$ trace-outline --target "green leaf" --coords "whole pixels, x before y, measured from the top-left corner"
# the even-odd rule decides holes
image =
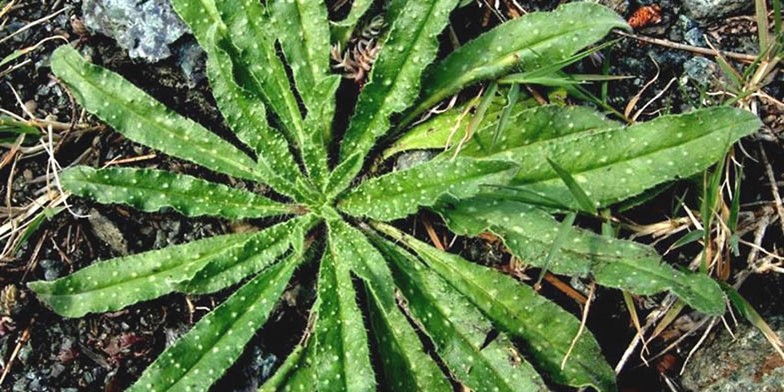
[[[479,192],[484,184],[505,183],[517,170],[516,166],[508,161],[496,160],[478,160],[463,158],[452,160],[431,161],[403,171],[395,172],[366,181],[348,193],[339,201],[338,206],[343,212],[359,217],[366,217],[386,221],[404,217],[417,211],[419,206],[433,206],[440,197],[447,194],[460,198],[469,197]]]
[[[268,319],[296,267],[302,259],[296,255],[262,273],[244,285],[224,302],[199,321],[191,330],[163,352],[145,371],[139,379],[128,391],[180,391],[205,390],[216,381],[244,350],[245,346],[255,333]]]
[[[384,378],[389,386],[399,390],[446,391],[452,390],[437,365],[424,351],[421,341],[398,307],[395,298],[395,291],[392,275],[383,256],[368,241],[365,235],[342,221],[330,222],[330,240],[336,259],[349,262],[354,273],[365,282],[371,305],[372,330],[376,338],[384,365],[382,369]]]
[[[299,195],[295,186],[297,178],[301,178],[301,173],[290,152],[288,142],[284,136],[268,125],[266,109],[262,101],[237,83],[234,75],[235,65],[232,59],[232,53],[236,53],[236,49],[221,33],[216,25],[209,30],[205,36],[200,38],[200,43],[208,54],[207,63],[207,71],[214,97],[227,123],[241,141],[251,148],[257,155],[257,169],[262,174],[261,181],[266,183],[282,194],[293,196]]]
[[[209,261],[190,279],[177,284],[177,290],[191,294],[204,294],[218,291],[237,283],[246,277],[259,272],[270,266],[281,256],[290,249],[295,253],[302,252],[295,244],[303,241],[304,234],[317,222],[311,215],[300,218],[290,220],[264,229],[247,242],[230,258],[219,258]]]
[[[374,373],[371,364],[366,330],[361,312],[356,303],[356,295],[351,278],[347,261],[337,258],[338,252],[330,242],[321,262],[318,285],[318,320],[315,328],[316,350],[316,366],[319,390],[352,391],[375,391]]]
[[[721,291],[715,282],[707,275],[681,272],[660,261],[660,257],[653,249],[637,243],[601,236],[585,230],[574,228],[569,233],[547,267],[552,273],[582,277],[592,276],[600,285],[626,290],[641,295],[648,295],[669,290],[696,309],[708,314],[718,315],[724,313],[724,303]],[[476,198],[439,206],[438,210],[445,218],[451,230],[459,234],[474,235],[487,231],[494,233],[503,239],[505,244],[514,255],[530,265],[543,267],[552,244],[559,230],[559,222],[547,213],[533,206],[513,201],[477,197]]]
[[[291,68],[298,91],[309,111],[314,110],[320,106],[324,100],[324,96],[320,94],[316,87],[329,73],[330,50],[330,33],[326,7],[323,0],[274,0],[268,3],[272,14],[271,19],[276,28],[276,37],[280,44]]]
[[[167,154],[193,162],[212,170],[245,179],[258,179],[254,162],[242,152],[195,122],[175,113],[117,74],[98,66],[89,63],[71,47],[66,45],[60,47],[51,55],[52,71],[72,89],[74,95],[83,107],[106,122],[129,139],[161,151]]]
[[[493,326],[476,307],[450,285],[412,256],[398,247],[381,239],[377,244],[392,263],[392,268],[395,280],[406,299],[409,312],[421,326],[434,343],[435,350],[457,380],[474,390],[481,391],[543,391],[547,389],[539,375],[528,362],[524,361],[505,333],[501,333],[493,337],[494,330]]]
[[[235,219],[248,218],[256,218],[295,213],[295,206],[282,204],[248,191],[233,188],[186,175],[150,169],[116,168],[96,169],[84,166],[77,166],[63,171],[60,176],[60,181],[65,189],[79,196],[89,197],[103,204],[116,203],[126,204],[143,211],[154,212],[166,207],[170,207],[187,216],[196,216],[209,215]]]
[[[496,78],[519,66],[529,71],[568,58],[581,49],[600,40],[610,31],[616,28],[629,29],[625,21],[609,8],[589,2],[577,2],[562,5],[552,12],[533,12],[500,25],[463,46],[427,71],[422,83],[422,93],[419,105],[407,115],[403,123],[407,124],[418,115],[442,100],[477,82]]]
[[[509,276],[465,260],[458,256],[443,252],[393,229],[382,230],[415,250],[429,268],[435,272],[488,317],[504,332],[523,339],[535,365],[547,371],[557,383],[575,386],[592,386],[602,391],[616,391],[613,370],[603,359],[599,345],[590,333],[582,333],[562,370],[561,363],[579,329],[580,322],[573,316],[545,298],[539,295],[528,286],[519,283]],[[420,272],[427,269],[420,267]],[[523,388],[515,390],[530,390]]]
[[[339,43],[343,48],[349,40],[359,21],[367,12],[373,4],[373,0],[354,0],[351,4],[351,8],[347,16],[343,20],[331,22],[331,31],[332,41]]]
[[[197,2],[186,0],[172,0],[173,6],[200,42],[205,38],[212,27],[217,25],[237,49],[233,57],[237,65],[235,72],[239,77],[239,85],[262,98],[265,104],[274,112],[286,131],[287,137],[300,145],[306,142],[303,129],[303,119],[283,64],[278,56],[274,45],[276,32],[264,6],[259,1],[227,1],[201,0]]]
[[[655,120],[626,127],[610,127],[600,121],[587,122],[585,110],[546,107],[524,111],[527,121],[514,134],[503,135],[496,149],[489,149],[492,132],[477,136],[460,151],[462,155],[495,159],[501,158],[512,160],[520,165],[521,169],[511,184],[517,189],[554,200],[572,209],[579,207],[570,190],[547,162],[548,158],[561,164],[564,170],[570,173],[585,192],[600,207],[610,205],[638,194],[663,182],[692,175],[705,169],[723,156],[730,145],[742,137],[756,131],[761,123],[756,116],[743,110],[721,107],[699,110],[687,114],[661,117]]]
[[[209,262],[219,260],[231,260],[243,251],[243,246],[259,234],[257,233],[245,233],[218,236],[133,255],[98,262],[67,276],[50,282],[38,281],[28,283],[28,287],[36,293],[37,297],[59,314],[68,317],[81,317],[88,313],[97,313],[118,310],[135,303],[156,298],[174,291],[176,284],[190,279]]]
[[[587,212],[597,216],[598,213],[595,204],[588,196],[586,193],[575,180],[568,171],[567,171],[557,163],[548,158],[547,160],[551,167],[561,179],[568,188],[581,211]]]
[[[301,372],[305,366],[302,359],[307,349],[305,346],[297,345],[294,350],[279,367],[272,376],[269,377],[259,389],[258,392],[275,392],[285,390],[302,390],[297,388],[292,388],[284,389],[284,385],[291,380],[293,375],[297,372]],[[310,383],[308,390],[313,390],[312,385],[315,383]]]
[[[340,153],[341,159],[345,159],[358,152],[364,157],[377,139],[390,129],[390,116],[406,109],[416,97],[419,91],[420,77],[425,67],[435,58],[438,47],[437,36],[446,25],[451,11],[457,5],[457,0],[433,0],[424,2],[418,1],[408,1],[400,13],[405,16],[395,20],[388,37],[370,75],[370,81],[364,87],[359,97],[356,110],[343,140]],[[359,169],[349,175],[354,178]]]

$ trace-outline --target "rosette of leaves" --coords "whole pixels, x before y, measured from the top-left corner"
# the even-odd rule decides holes
[[[170,293],[205,294],[237,286],[236,291],[164,352],[130,389],[136,391],[207,390],[238,357],[249,339],[265,324],[295,270],[305,263],[319,263],[315,302],[306,336],[261,389],[353,391],[377,389],[441,391],[464,385],[473,390],[521,391],[546,390],[546,382],[614,391],[614,374],[591,333],[583,333],[569,350],[581,324],[576,317],[508,275],[432,247],[387,223],[427,209],[438,212],[454,232],[468,236],[490,231],[502,239],[513,255],[558,274],[591,278],[602,285],[644,294],[670,291],[701,312],[720,315],[725,307],[720,288],[706,275],[682,272],[663,263],[650,247],[574,229],[563,232],[553,213],[604,207],[639,194],[663,182],[698,173],[722,157],[730,144],[759,127],[755,116],[728,108],[708,109],[625,127],[584,108],[508,104],[500,113],[491,111],[462,145],[410,169],[375,175],[366,172],[381,147],[403,131],[396,118],[415,115],[466,87],[499,78],[515,69],[531,70],[562,61],[616,29],[628,29],[624,21],[608,9],[592,3],[569,3],[550,13],[532,13],[499,26],[436,61],[440,36],[459,0],[390,0],[385,8],[388,28],[380,41],[383,46],[346,129],[333,128],[340,76],[330,73],[330,40],[341,40],[368,8],[368,1],[356,1],[346,21],[329,22],[324,2],[315,0],[172,1],[208,55],[208,78],[217,104],[238,141],[233,144],[167,108],[117,74],[90,63],[67,45],[52,55],[52,69],[85,108],[131,140],[229,177],[266,184],[273,191],[263,195],[181,174],[150,169],[73,167],[60,174],[63,186],[73,194],[153,212],[167,207],[187,216],[209,215],[231,219],[274,217],[278,223],[251,233],[228,234],[96,263],[59,280],[29,283],[39,299],[67,318],[112,311]],[[447,112],[411,130],[403,140],[416,139],[424,132],[449,133],[454,115]],[[551,251],[556,236],[567,239]],[[577,194],[592,200],[588,207]]]

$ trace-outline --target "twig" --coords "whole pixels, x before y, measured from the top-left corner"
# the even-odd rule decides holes
[[[694,52],[695,53],[712,56],[718,56],[720,55],[737,60],[751,63],[756,60],[757,56],[739,53],[714,50],[695,46],[677,43],[667,40],[655,38],[619,31],[615,31],[614,33],[621,36],[635,39],[640,41],[681,50]]]
[[[590,286],[588,297],[584,307],[580,326],[577,333],[573,339],[569,348],[561,362],[561,367],[562,371],[565,368],[566,362],[570,355],[578,340],[585,328],[590,307],[594,294],[596,284],[593,281]]]
[[[2,385],[6,378],[9,373],[14,361],[15,361],[22,347],[27,341],[30,338],[29,325],[22,333],[9,359],[6,363],[1,376],[0,377],[0,386]]]
[[[764,164],[771,189],[771,193],[774,197],[776,210],[779,218],[779,225],[784,233],[784,207],[782,204],[782,200],[778,190],[777,184],[774,172],[763,147],[761,143],[759,143],[759,147],[763,163]]]

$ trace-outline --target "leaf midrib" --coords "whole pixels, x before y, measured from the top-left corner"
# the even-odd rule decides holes
[[[249,179],[257,179],[253,170],[238,163],[233,159],[225,158],[220,155],[213,154],[211,150],[202,147],[198,144],[193,144],[191,140],[186,140],[177,132],[172,132],[173,128],[155,119],[157,116],[145,116],[136,111],[133,105],[126,105],[121,99],[116,99],[113,95],[105,93],[98,84],[91,79],[84,76],[79,71],[69,60],[64,62],[69,67],[73,75],[75,75],[84,83],[91,86],[102,95],[103,98],[114,103],[118,103],[130,113],[137,117],[144,122],[149,122],[158,127],[168,131],[168,135],[175,136],[179,141],[190,145],[193,149],[205,154],[236,169]],[[225,143],[225,147],[235,148],[210,132],[205,127],[206,134],[214,136],[222,142]],[[191,120],[183,117],[185,124],[190,128],[198,124]],[[136,92],[140,92],[149,99],[153,100],[158,107],[159,102],[134,86]],[[236,149],[232,153],[240,154],[243,157],[252,162],[253,161],[242,152]],[[207,168],[214,170],[208,166],[198,162],[196,163]],[[168,108],[163,108],[167,114],[171,114]]]
[[[597,170],[622,163],[641,159],[653,155],[662,151],[682,146],[699,141],[705,138],[711,137],[721,132],[726,129],[737,127],[747,121],[740,121],[726,126],[714,128],[710,132],[702,134],[690,139],[667,139],[667,143],[659,148],[637,155],[630,157],[625,157],[621,156],[617,159],[609,160],[602,163],[597,160],[595,165],[590,165],[573,171],[569,170],[572,175],[584,173]],[[489,159],[497,159],[507,154],[512,154],[533,146],[547,143],[557,139],[549,139],[547,140],[539,141],[523,146],[510,149],[496,153],[487,157]],[[569,142],[585,138],[590,137],[620,130],[628,130],[628,127],[617,127],[585,135],[579,134],[566,135],[564,138],[570,138]],[[514,185],[527,185],[560,179],[557,175],[553,175],[548,171],[545,176],[527,181],[514,180]]]

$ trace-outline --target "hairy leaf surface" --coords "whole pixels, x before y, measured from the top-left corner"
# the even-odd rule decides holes
[[[319,390],[337,390],[350,392],[375,390],[374,372],[371,366],[367,335],[362,315],[356,303],[356,293],[352,283],[347,260],[336,259],[336,250],[330,248],[324,254],[319,272],[318,293],[318,319],[315,330],[316,348],[316,368]]]
[[[485,184],[503,184],[518,170],[512,162],[499,160],[479,160],[458,158],[454,160],[434,161],[428,162],[403,171],[395,172],[367,181],[351,191],[340,200],[338,205],[341,210],[353,216],[362,216],[380,220],[391,220],[401,218],[417,211],[419,206],[431,206],[443,195],[447,194],[461,198],[469,197],[479,192]]]
[[[240,250],[236,252],[232,258],[222,258],[210,260],[191,279],[177,284],[178,291],[194,294],[202,294],[216,292],[239,282],[244,278],[260,271],[271,265],[290,248],[295,253],[302,252],[295,244],[302,241],[305,232],[313,225],[314,221],[309,215],[303,218],[293,219],[264,229],[243,245]]]
[[[718,160],[736,140],[757,130],[760,124],[759,119],[749,112],[728,108],[714,108],[698,110],[687,114],[661,117],[655,120],[626,127],[601,127],[601,122],[584,129],[584,115],[577,122],[569,110],[553,107],[549,109],[531,109],[524,113],[531,125],[524,128],[509,127],[516,133],[502,136],[502,142],[495,150],[483,148],[491,134],[479,136],[460,153],[469,156],[512,160],[520,165],[521,169],[511,184],[521,191],[545,197],[571,209],[581,209],[578,202],[548,162],[548,158],[558,164],[571,174],[585,192],[600,208],[636,195],[660,183],[700,172]],[[564,111],[560,123],[566,122],[565,133],[553,119],[554,111]]]
[[[283,135],[268,125],[266,109],[262,101],[237,83],[234,74],[235,66],[231,53],[237,51],[216,26],[209,30],[205,37],[199,37],[201,46],[208,52],[207,66],[208,76],[216,101],[228,124],[242,142],[251,148],[257,155],[257,169],[262,175],[261,181],[266,183],[282,194],[293,196],[299,195],[295,186],[297,179],[301,179],[301,173],[291,154],[287,140]]]
[[[416,319],[433,342],[435,349],[455,378],[473,390],[522,391],[542,391],[547,390],[541,378],[531,365],[523,359],[504,332],[493,337],[494,328],[475,306],[446,282],[407,252],[387,242],[379,242],[392,265],[395,280],[407,300],[407,306],[412,316]]]
[[[562,5],[552,12],[533,12],[500,25],[456,50],[443,60],[429,69],[423,79],[420,103],[408,118],[421,113],[447,97],[474,83],[499,77],[519,65],[528,70],[534,69],[566,59],[581,49],[598,41],[614,28],[628,29],[626,22],[613,11],[600,5],[589,2],[577,2]]]
[[[241,151],[195,122],[175,113],[117,74],[98,66],[90,64],[70,46],[61,46],[51,55],[52,71],[71,88],[79,102],[84,108],[95,114],[129,139],[156,149],[170,155],[191,161],[212,170],[245,179],[258,179],[254,162]]]
[[[601,285],[627,290],[635,294],[648,295],[669,290],[696,309],[709,314],[720,315],[725,311],[723,296],[718,285],[708,275],[683,273],[662,262],[656,251],[641,244],[598,235],[582,229],[573,228],[557,252],[551,256],[547,267],[552,273],[583,277],[590,275]],[[535,207],[518,202],[477,197],[438,209],[446,219],[450,228],[457,233],[474,236],[487,230],[501,237],[511,252],[527,264],[542,268],[559,229],[559,223],[549,214]]]
[[[102,203],[119,203],[128,205],[143,211],[154,212],[166,207],[170,207],[187,216],[195,216],[210,215],[236,219],[247,218],[259,218],[268,216],[290,214],[294,212],[294,206],[282,204],[248,191],[233,188],[186,175],[157,170],[128,168],[117,168],[95,169],[84,166],[77,166],[63,171],[60,176],[61,183],[76,195],[92,198]]]
[[[417,390],[436,391],[451,390],[442,373],[434,361],[424,353],[424,349],[416,333],[398,307],[395,298],[395,289],[391,272],[385,259],[377,249],[370,244],[363,233],[341,221],[330,222],[330,241],[336,258],[350,263],[352,272],[364,281],[371,302],[372,328],[384,361],[383,374],[387,384],[401,390]]]
[[[258,235],[258,233],[244,233],[218,236],[124,257],[98,262],[67,276],[50,282],[40,281],[28,283],[28,287],[36,293],[39,298],[59,314],[69,317],[80,317],[86,314],[118,310],[135,303],[156,298],[174,291],[176,284],[190,279],[210,261],[223,260],[232,260],[243,251],[243,245]]]
[[[364,156],[369,152],[376,139],[389,130],[390,126],[389,117],[406,109],[418,95],[421,74],[425,67],[434,59],[437,52],[437,36],[446,25],[450,12],[457,4],[457,0],[433,0],[431,1],[407,1],[402,11],[405,17],[396,19],[393,24],[388,37],[370,75],[370,81],[364,88],[360,95],[357,107],[341,146],[341,160],[346,158],[357,152]],[[350,177],[355,177],[360,167],[352,172]]]
[[[274,308],[301,258],[295,256],[265,271],[244,285],[219,306],[204,317],[186,334],[165,350],[128,391],[179,391],[202,390],[214,383],[243,352],[247,343],[266,321]]]
[[[272,13],[272,21],[276,27],[276,37],[280,43],[293,74],[296,86],[305,104],[309,111],[314,110],[321,105],[325,98],[316,88],[322,79],[326,77],[329,71],[330,32],[327,16],[327,10],[323,0],[274,0],[268,3]]]
[[[592,386],[603,391],[615,391],[614,373],[607,363],[601,360],[602,354],[598,344],[590,332],[583,333],[577,342],[565,367],[561,370],[561,363],[579,329],[580,321],[555,304],[533,291],[529,286],[520,284],[509,276],[465,260],[458,256],[441,251],[395,230],[383,230],[416,251],[425,263],[499,326],[505,332],[513,336],[523,338],[535,364],[553,376],[557,382],[575,386]]]

